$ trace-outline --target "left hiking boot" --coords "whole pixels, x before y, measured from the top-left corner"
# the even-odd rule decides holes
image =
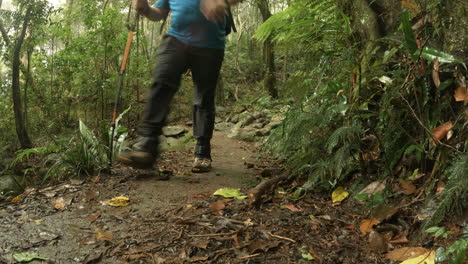
[[[203,173],[211,171],[212,168],[211,163],[211,159],[207,158],[205,158],[195,157],[195,159],[192,168],[192,172],[197,173]]]
[[[139,137],[137,143],[133,147],[132,151],[126,151],[122,152],[117,155],[117,159],[123,164],[134,168],[141,169],[152,169],[158,155],[158,142],[157,138],[143,137]]]

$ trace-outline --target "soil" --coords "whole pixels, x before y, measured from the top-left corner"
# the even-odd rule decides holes
[[[29,189],[13,202],[0,206],[0,263],[15,263],[12,256],[15,251],[37,253],[47,258],[47,261],[35,260],[30,263],[323,263],[327,264],[370,263],[389,263],[380,254],[387,249],[369,247],[368,239],[359,232],[359,224],[362,217],[353,211],[353,205],[343,206],[332,206],[329,195],[309,195],[297,202],[288,200],[289,194],[281,188],[259,208],[249,207],[249,199],[226,199],[212,194],[221,187],[238,188],[244,193],[258,183],[266,170],[279,171],[274,165],[256,159],[257,151],[252,143],[235,141],[216,131],[213,140],[213,171],[205,174],[194,174],[190,172],[192,157],[192,151],[164,153],[158,165],[170,175],[169,179],[151,176],[143,177],[140,171],[122,167],[115,168],[110,175],[99,175],[84,179],[76,179],[44,189]],[[130,199],[128,206],[114,207],[104,202],[118,196],[124,196]]]

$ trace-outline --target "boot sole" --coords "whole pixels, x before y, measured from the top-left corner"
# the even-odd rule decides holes
[[[201,168],[195,167],[194,169],[193,167],[191,171],[194,173],[206,173],[211,171],[212,170],[211,166],[210,168]]]
[[[119,155],[117,155],[117,158],[120,162],[121,163],[127,166],[138,169],[152,169],[153,167],[154,162],[144,161],[144,162],[133,160],[130,158]]]

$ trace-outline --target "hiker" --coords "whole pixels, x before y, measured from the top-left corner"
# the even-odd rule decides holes
[[[210,142],[213,134],[215,114],[215,91],[224,56],[224,52],[226,35],[231,28],[226,26],[227,21],[233,21],[226,18],[226,14],[230,12],[229,5],[236,4],[243,0],[158,0],[153,7],[149,5],[147,0],[133,0],[133,7],[142,15],[153,21],[165,20],[171,11],[171,21],[170,26],[160,45],[157,57],[157,64],[143,120],[138,131],[139,136],[132,150],[120,153],[117,157],[122,163],[136,168],[151,169],[158,156],[159,139],[168,114],[170,103],[180,85],[181,77],[187,70],[191,70],[194,86],[193,113],[193,135],[197,142],[195,148],[195,158],[192,169],[193,172],[207,172],[211,170],[211,149]]]

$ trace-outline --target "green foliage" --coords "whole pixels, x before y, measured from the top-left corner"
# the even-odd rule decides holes
[[[466,259],[466,251],[468,248],[468,227],[465,227],[463,231],[462,236],[451,245],[447,248],[441,247],[436,250],[436,263],[447,261],[451,264],[462,264]],[[425,231],[429,233],[434,233],[434,237],[440,237],[447,238],[451,232],[445,231],[445,227],[441,227],[433,226]]]
[[[79,123],[79,135],[73,138],[66,144],[61,146],[63,151],[55,162],[51,166],[44,180],[51,178],[55,180],[61,180],[64,178],[71,176],[75,176],[90,175],[106,168],[108,159],[108,142],[100,142],[93,132],[80,120]]]
[[[461,212],[468,207],[466,203],[468,199],[468,154],[462,154],[464,155],[455,156],[450,166],[446,168],[445,173],[447,180],[441,199],[439,200],[435,211],[429,220],[425,223],[425,227],[438,224],[442,221],[446,214],[450,212]]]
[[[37,155],[41,156],[42,155],[46,155],[52,153],[56,153],[60,151],[60,148],[56,146],[52,145],[48,146],[42,147],[39,147],[30,149],[26,149],[18,151],[17,154],[16,158],[15,158],[10,166],[11,167],[15,166],[17,163],[25,160],[29,160],[31,157],[31,155]]]

